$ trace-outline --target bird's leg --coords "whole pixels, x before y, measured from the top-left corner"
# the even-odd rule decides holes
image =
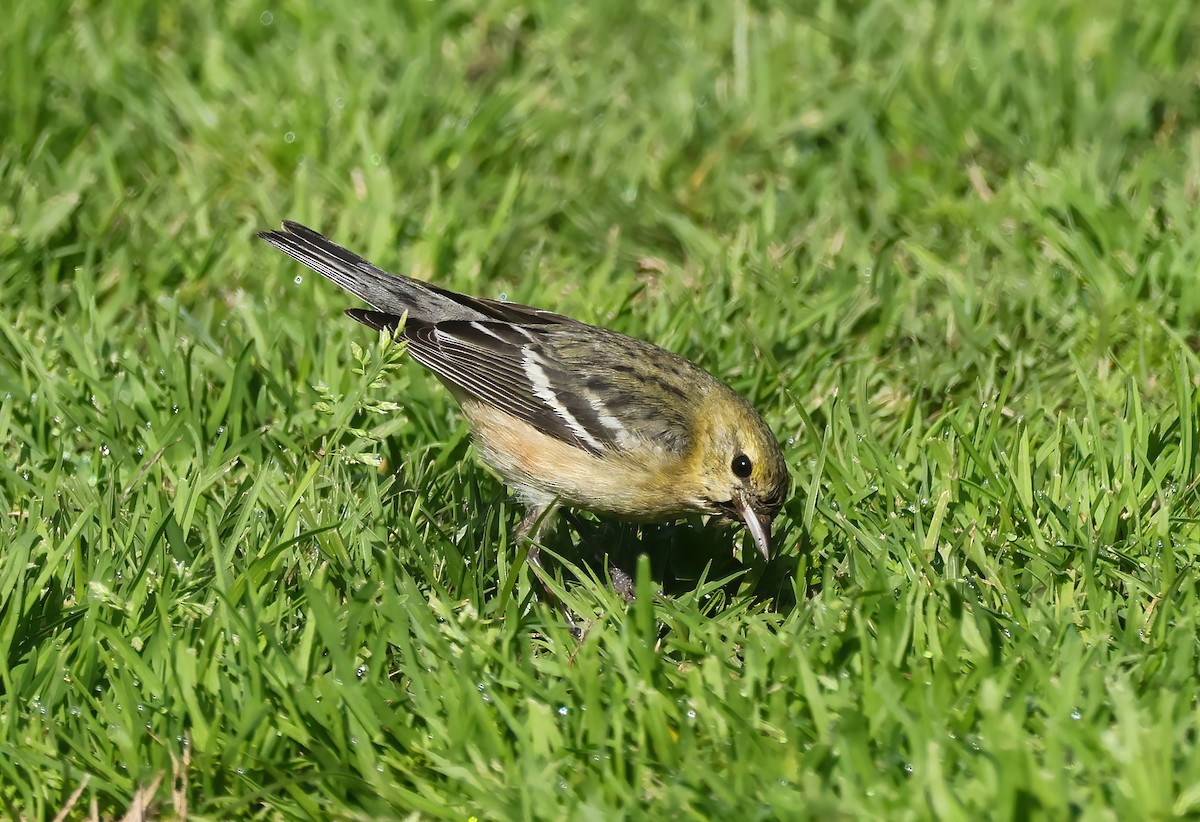
[[[529,543],[527,557],[537,568],[539,573],[534,574],[542,586],[550,602],[557,604],[571,630],[577,633],[579,629],[569,610],[550,587],[545,577],[548,573],[541,561],[539,541],[542,533],[557,513],[557,503],[543,505],[529,505],[515,531],[515,540],[518,545],[527,539]]]
[[[553,503],[542,505],[529,505],[517,527],[514,535],[514,539],[517,544],[527,539],[531,542],[528,553],[528,558],[540,567],[542,566],[538,557],[540,551],[538,543],[542,533],[555,516],[557,506]]]

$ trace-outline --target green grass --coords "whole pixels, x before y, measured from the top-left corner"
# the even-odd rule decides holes
[[[50,0],[13,6],[0,34],[0,816],[118,816],[143,800],[168,817],[599,819],[630,815],[702,818],[1162,818],[1200,813],[1200,595],[1200,209],[1200,15],[1189,2],[821,3],[793,11],[770,3],[363,3],[350,8]],[[381,264],[466,291],[534,303],[656,341],[699,362],[752,399],[783,441],[796,486],[777,527],[782,555],[765,567],[740,533],[686,525],[643,530],[593,521],[580,539],[557,533],[564,596],[588,626],[580,644],[542,602],[508,535],[520,513],[503,487],[473,461],[465,427],[437,382],[339,313],[354,301],[253,238],[285,217],[308,222]],[[627,607],[605,585],[602,552],[636,576],[641,596]]]

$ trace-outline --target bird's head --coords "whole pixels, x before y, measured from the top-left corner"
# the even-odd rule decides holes
[[[728,395],[710,398],[702,405],[693,464],[698,470],[697,507],[709,513],[744,523],[764,558],[771,559],[771,525],[786,500],[790,485],[790,476],[781,450],[773,433],[756,411],[739,396],[730,391]]]

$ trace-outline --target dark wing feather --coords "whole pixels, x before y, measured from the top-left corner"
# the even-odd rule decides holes
[[[614,445],[610,433],[596,432],[582,424],[571,411],[570,393],[564,386],[570,384],[570,379],[545,351],[543,332],[536,326],[517,326],[507,322],[453,320],[439,323],[430,323],[409,318],[401,332],[413,359],[433,371],[442,381],[476,399],[512,414],[542,432],[592,453],[599,453],[602,447]],[[374,328],[395,330],[401,318],[385,313],[350,309],[349,316]]]
[[[431,323],[410,318],[402,331],[412,357],[451,386],[480,401],[513,414],[540,431],[594,454],[607,449],[624,450],[634,441],[651,442],[667,451],[684,452],[691,443],[686,392],[679,385],[697,388],[713,379],[691,363],[648,343],[574,321],[544,325],[474,320],[453,320]],[[378,312],[352,310],[346,313],[368,326],[396,330],[400,317]]]

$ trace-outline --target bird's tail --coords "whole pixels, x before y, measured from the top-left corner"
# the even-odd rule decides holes
[[[406,312],[415,319],[437,321],[453,319],[476,320],[485,316],[468,306],[462,296],[411,278],[386,272],[360,256],[336,244],[317,232],[298,223],[285,221],[281,230],[260,232],[259,237],[380,311],[399,316]]]

